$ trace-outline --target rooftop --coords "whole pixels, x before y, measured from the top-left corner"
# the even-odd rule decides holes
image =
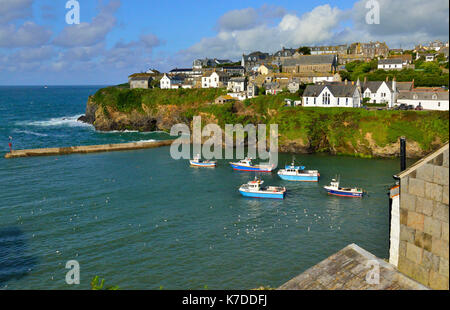
[[[361,248],[355,244],[351,244],[318,264],[310,268],[303,273],[279,287],[280,290],[428,290],[428,288],[401,273],[392,265]],[[379,265],[379,279],[378,284],[370,284],[366,279],[370,270],[374,270],[374,264]]]

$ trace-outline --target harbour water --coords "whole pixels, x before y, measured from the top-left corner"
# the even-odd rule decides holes
[[[388,258],[389,212],[387,190],[399,168],[399,160],[339,157],[320,154],[296,156],[308,169],[318,169],[322,175],[319,183],[300,183],[283,181],[274,173],[261,175],[266,185],[287,186],[288,192],[285,200],[275,201],[242,198],[238,191],[239,186],[253,178],[255,174],[233,171],[226,160],[219,160],[216,169],[190,168],[188,160],[175,161],[170,156],[168,147],[154,149],[82,155],[11,159],[0,159],[0,289],[87,289],[92,278],[97,275],[106,279],[106,285],[117,285],[122,289],[189,289],[252,289],[263,285],[276,287],[351,243],[355,243],[381,258]],[[13,136],[15,148],[26,148],[126,142],[168,138],[164,133],[98,133],[90,126],[76,122],[77,116],[83,114],[88,95],[95,93],[96,87],[12,87],[0,87],[0,96],[0,150],[2,158],[7,149],[8,136]],[[328,196],[323,188],[336,174],[340,174],[342,186],[357,185],[367,190],[370,194],[361,200]],[[78,260],[81,268],[81,285],[73,287],[65,284],[66,264],[70,260]],[[292,154],[280,154],[279,169],[291,161]]]

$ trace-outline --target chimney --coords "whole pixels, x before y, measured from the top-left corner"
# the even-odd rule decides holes
[[[367,76],[365,76],[364,79],[364,84],[368,83],[367,82]]]
[[[348,83],[347,79],[346,78],[344,83],[345,83],[346,86]]]
[[[389,76],[386,76],[386,82],[390,81],[389,80]]]

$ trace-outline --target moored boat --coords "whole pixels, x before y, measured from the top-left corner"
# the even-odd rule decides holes
[[[271,172],[275,167],[272,165],[265,164],[255,165],[252,164],[252,159],[250,158],[246,158],[237,162],[230,162],[231,167],[235,170],[240,171],[265,172]]]
[[[279,177],[284,180],[290,181],[311,182],[318,182],[319,180],[320,175],[318,171],[319,170],[305,170],[305,166],[296,166],[294,162],[294,160],[291,164],[291,165],[287,165],[286,164],[285,169],[280,169],[278,172]]]
[[[243,184],[239,189],[240,194],[245,197],[258,198],[284,199],[286,194],[286,187],[276,187],[274,186],[262,187],[263,181],[255,177],[255,180],[251,181],[246,184]]]
[[[216,167],[217,163],[216,161],[203,160],[199,155],[198,155],[193,158],[195,159],[190,160],[190,165],[194,167],[208,167],[212,168]]]
[[[332,179],[331,184],[327,186],[324,186],[325,190],[331,195],[339,196],[344,197],[354,197],[358,198],[363,197],[364,193],[363,189],[357,188],[344,188],[339,186],[339,179],[337,182],[336,179]]]

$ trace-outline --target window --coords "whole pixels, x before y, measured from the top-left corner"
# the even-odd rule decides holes
[[[437,99],[437,95],[435,94],[433,94],[432,99],[435,100]]]
[[[346,98],[346,105],[348,105],[348,98]]]

